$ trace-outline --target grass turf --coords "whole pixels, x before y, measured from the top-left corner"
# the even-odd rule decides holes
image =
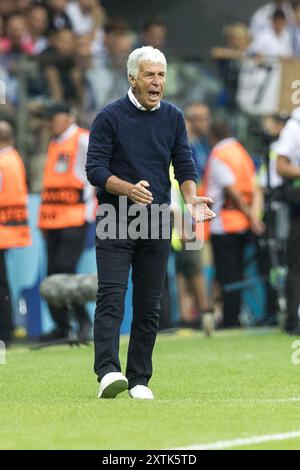
[[[213,338],[207,339],[200,334],[187,332],[174,335],[159,335],[154,356],[154,375],[150,385],[157,399],[153,401],[132,401],[125,392],[114,400],[96,400],[98,385],[92,372],[93,354],[92,346],[77,348],[63,346],[37,351],[31,351],[25,348],[13,348],[7,352],[7,364],[0,367],[0,449],[163,449],[261,435],[282,433],[300,430],[299,418],[300,408],[300,365],[296,366],[291,363],[292,339],[276,331],[264,330],[218,333]],[[300,449],[300,438],[276,442],[269,442],[238,448],[283,449]],[[126,358],[127,338],[121,340],[121,356],[123,365]],[[284,401],[295,396],[295,401]]]

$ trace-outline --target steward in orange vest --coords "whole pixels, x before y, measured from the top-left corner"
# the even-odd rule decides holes
[[[16,150],[11,145],[3,148],[0,147],[0,250],[4,249],[27,246],[31,244],[30,230],[28,224],[28,212],[27,205],[28,199],[25,170],[22,159]]]
[[[45,168],[41,198],[42,199],[39,216],[39,227],[42,229],[56,229],[69,227],[82,226],[85,222],[86,207],[84,199],[84,182],[80,179],[76,173],[77,156],[80,139],[82,135],[88,136],[88,131],[80,128],[74,124],[69,135],[64,140],[54,139],[50,142],[48,149],[48,155]]]
[[[252,159],[241,144],[236,139],[230,138],[221,141],[213,148],[204,174],[203,187],[202,191],[214,198],[215,203],[214,210],[217,216],[212,223],[211,229],[212,233],[236,233],[250,229],[248,210],[253,201],[255,186],[255,168]],[[218,181],[220,173],[223,173],[224,181],[227,177],[227,185],[222,188],[218,185]],[[233,197],[227,189],[228,187],[232,187],[236,193]]]
[[[245,247],[248,242],[248,236],[250,229],[256,233],[262,229],[260,221],[256,219],[253,209],[257,193],[255,181],[255,170],[254,163],[244,147],[235,139],[230,137],[228,126],[225,121],[211,125],[211,142],[213,146],[204,175],[202,191],[214,200],[214,210],[216,217],[210,222],[209,226],[216,270],[216,278],[221,283],[223,303],[223,327],[230,327],[239,326],[239,319],[241,303],[241,290],[228,291],[223,287],[243,280],[243,256]]]
[[[49,145],[42,190],[38,225],[43,230],[47,244],[48,264],[47,274],[72,274],[76,272],[77,263],[85,247],[86,232],[89,222],[95,221],[96,203],[94,189],[87,180],[85,170],[86,158],[88,143],[88,131],[77,126],[71,109],[68,104],[58,103],[47,109],[47,116],[50,120],[53,137]],[[58,307],[53,304],[48,306],[56,328],[49,333],[40,337],[40,341],[47,342],[68,338],[70,328],[69,315],[69,306]],[[91,324],[88,314],[83,305],[72,305],[72,310],[79,325],[79,339],[86,341],[88,337]]]
[[[30,230],[28,224],[28,211],[27,207],[28,199],[25,170],[21,157],[12,145],[12,129],[9,123],[4,121],[0,121],[0,340],[7,342],[11,340],[13,329],[13,320],[8,281],[6,271],[5,254],[5,250],[10,248],[23,247],[31,244]]]

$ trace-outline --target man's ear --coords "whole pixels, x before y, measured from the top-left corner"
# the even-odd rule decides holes
[[[136,84],[136,79],[131,75],[129,75],[128,80],[129,78],[129,82],[132,88],[134,88]]]

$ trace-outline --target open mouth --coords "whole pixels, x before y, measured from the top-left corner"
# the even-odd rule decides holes
[[[158,91],[150,91],[149,90],[148,95],[150,98],[150,99],[154,101],[157,100],[160,95],[160,92]]]

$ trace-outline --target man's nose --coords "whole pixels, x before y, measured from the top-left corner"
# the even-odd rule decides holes
[[[160,79],[157,75],[156,77],[153,77],[153,82],[152,80],[153,85],[155,85],[159,86],[160,84]]]

